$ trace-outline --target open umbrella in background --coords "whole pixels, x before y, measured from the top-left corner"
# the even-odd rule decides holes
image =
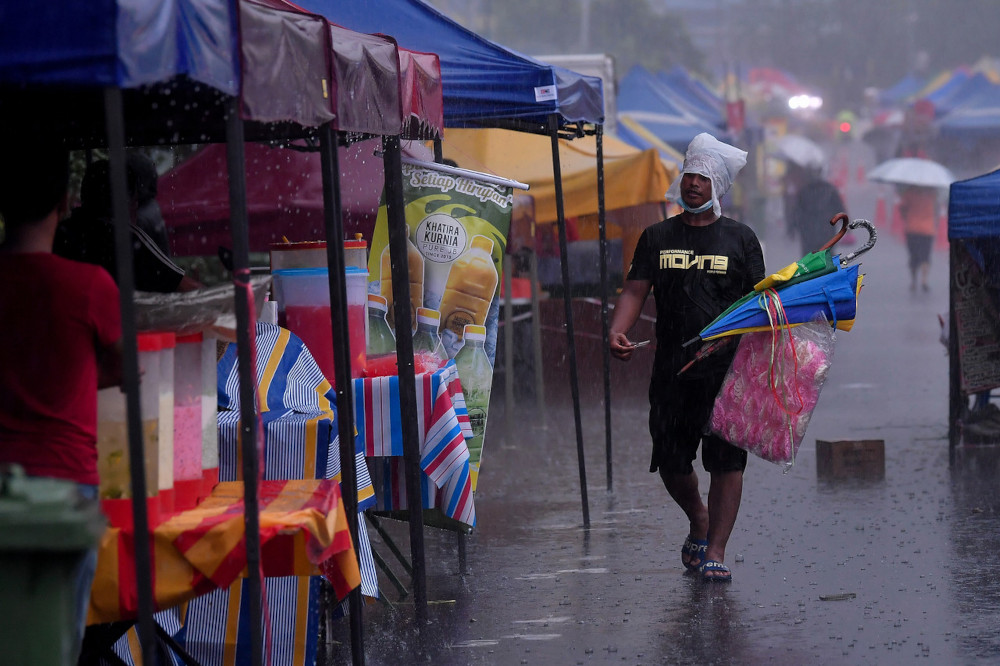
[[[875,182],[898,185],[908,185],[935,188],[948,188],[956,179],[950,170],[944,166],[934,161],[922,158],[906,157],[890,159],[876,166],[868,174],[868,179]]]
[[[684,372],[696,362],[733,342],[742,333],[790,328],[810,322],[822,314],[836,329],[850,330],[855,321],[857,296],[862,281],[858,266],[848,265],[874,246],[877,236],[874,226],[866,220],[856,220],[846,225],[846,216],[841,213],[830,222],[842,220],[845,224],[827,247],[808,255],[766,278],[756,285],[753,291],[738,300],[684,346],[700,341],[704,343],[694,359],[682,368],[679,374]],[[869,233],[868,242],[846,256],[833,255],[832,247],[848,228],[853,229],[864,227]]]
[[[794,163],[799,166],[807,169],[820,170],[826,165],[827,159],[823,149],[817,144],[804,136],[793,134],[788,134],[778,139],[774,154],[777,158]]]

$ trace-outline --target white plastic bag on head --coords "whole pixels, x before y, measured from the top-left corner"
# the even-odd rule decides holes
[[[680,174],[672,183],[666,194],[666,199],[677,202],[681,200],[680,186],[681,176],[686,173],[699,174],[712,180],[712,194],[713,210],[716,216],[721,216],[720,200],[730,188],[736,176],[747,163],[747,152],[720,141],[708,133],[699,133],[690,143],[687,149],[683,166]]]

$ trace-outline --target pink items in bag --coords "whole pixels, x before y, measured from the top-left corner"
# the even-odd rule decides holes
[[[743,334],[734,359],[716,399],[709,425],[711,432],[731,443],[773,463],[790,466],[801,442],[831,365],[835,332],[826,321],[818,321],[791,328],[780,327],[770,331]]]

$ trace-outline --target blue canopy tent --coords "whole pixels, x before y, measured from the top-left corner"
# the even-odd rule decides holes
[[[450,127],[497,127],[549,134],[551,139],[561,257],[568,257],[558,141],[560,134],[568,138],[583,132],[586,123],[596,125],[600,252],[602,288],[602,317],[605,341],[605,418],[608,484],[611,488],[610,392],[610,352],[608,348],[607,249],[604,208],[603,141],[603,96],[601,80],[540,62],[494,43],[464,28],[421,0],[368,0],[353,2],[338,0],[298,0],[302,6],[348,28],[363,32],[385,32],[393,35],[405,48],[437,52],[440,57],[445,110],[445,126]],[[569,266],[562,260],[562,266],[571,388],[573,399],[584,524],[589,526],[589,520],[571,296]],[[435,152],[439,160],[442,152],[438,143]]]
[[[942,136],[974,141],[995,136],[1000,126],[1000,86],[993,84],[986,84],[978,92],[965,98],[964,103],[955,107],[946,115],[938,120],[936,124]]]
[[[908,74],[888,88],[883,90],[879,94],[879,102],[885,106],[895,106],[904,102],[909,98],[918,93],[927,83],[925,79],[912,74]]]
[[[545,129],[551,115],[556,114],[561,123],[603,123],[603,99],[600,79],[543,63],[494,43],[461,26],[421,0],[369,0],[350,2],[335,0],[301,0],[298,4],[310,11],[323,15],[330,21],[359,32],[391,34],[401,45],[414,50],[433,52],[439,54],[444,91],[445,123],[448,127],[493,127],[525,124]]]
[[[725,128],[724,104],[722,99],[713,93],[702,83],[696,80],[683,68],[678,65],[666,72],[661,71],[656,74],[657,78],[678,101],[684,104],[695,113],[719,128]]]
[[[1000,169],[977,177],[953,183],[949,189],[948,234],[950,244],[949,355],[949,443],[952,454],[962,439],[963,422],[968,412],[968,396],[1000,387],[1000,331],[997,326],[1000,303]]]
[[[124,151],[127,142],[138,145],[223,141],[227,143],[233,252],[234,295],[240,375],[243,479],[259,479],[250,312],[247,295],[249,274],[243,142],[250,135],[270,139],[318,135],[323,158],[328,238],[342,237],[336,191],[334,125],[339,109],[326,84],[336,85],[340,72],[333,69],[331,27],[325,20],[261,0],[166,0],[153,4],[107,0],[101,3],[57,2],[34,6],[23,3],[6,4],[0,11],[0,121],[33,132],[50,132],[62,137],[69,147],[108,147],[110,159],[123,330],[123,378],[127,402],[132,497],[146,497],[139,405],[139,381]],[[245,484],[246,545],[249,577],[246,599],[250,613],[251,663],[260,664],[263,656],[258,502],[255,483]],[[362,124],[349,129],[376,134],[400,132],[398,54],[389,85],[381,85],[353,70],[353,89],[375,85],[381,112],[357,116]],[[139,625],[144,663],[154,663],[155,648],[149,540],[135,538]],[[350,396],[339,417],[344,505],[356,504]],[[343,306],[334,316],[346,327],[346,295],[341,244],[328,243],[332,300]],[[351,593],[352,652],[360,656],[361,594]],[[348,368],[347,333],[334,325],[338,370]],[[143,501],[134,508],[136,534],[150,532]],[[338,386],[349,387],[349,377],[339,377]]]
[[[954,109],[962,106],[982,93],[995,85],[983,73],[976,73],[970,76],[958,71],[953,78],[936,90],[928,94],[925,98],[933,104],[936,118],[941,118]]]
[[[644,126],[660,139],[683,154],[692,139],[699,133],[707,132],[717,136],[724,136],[720,126],[715,125],[678,102],[675,96],[651,73],[638,65],[630,69],[619,85],[618,106],[620,117],[630,118]]]

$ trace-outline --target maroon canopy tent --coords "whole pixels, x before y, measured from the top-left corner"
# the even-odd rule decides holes
[[[247,205],[249,217],[249,244],[251,251],[266,251],[270,243],[281,242],[284,236],[291,241],[317,240],[324,238],[323,188],[319,153],[246,143]],[[174,255],[215,255],[218,247],[229,243],[229,203],[225,145],[212,144],[206,146],[160,178],[157,196],[167,227]],[[369,140],[339,148],[340,190],[345,233],[349,235],[359,232],[370,239],[384,181],[383,160],[374,154],[381,144],[379,140]],[[412,157],[427,157],[412,153]]]

